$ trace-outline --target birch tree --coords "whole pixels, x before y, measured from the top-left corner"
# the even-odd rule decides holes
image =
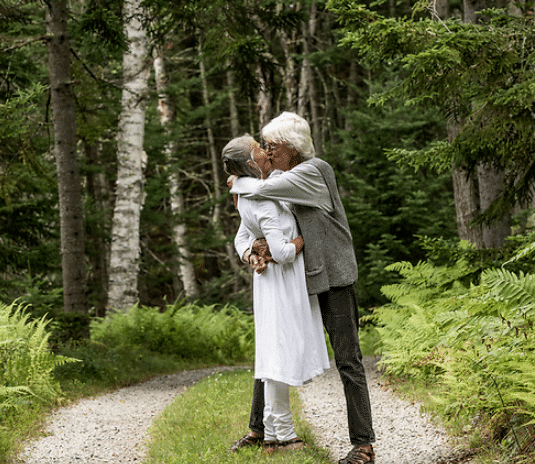
[[[215,203],[211,220],[214,229],[221,240],[225,240],[221,223],[222,206],[219,200],[222,195],[221,184],[222,186],[221,171],[221,164],[219,155],[216,148],[214,137],[212,120],[208,111],[205,118],[205,124],[212,171],[213,185],[213,192]],[[200,39],[198,44],[199,60],[199,66],[202,89],[203,101],[204,106],[208,109],[210,103],[208,89],[208,84],[202,50],[202,42]],[[225,241],[225,248],[226,256],[237,281],[240,274],[240,266],[232,243]]]
[[[172,168],[169,172],[169,182],[171,210],[174,216],[177,221],[173,227],[173,239],[178,251],[178,266],[179,272],[183,286],[185,296],[189,298],[196,296],[198,291],[194,267],[191,260],[191,254],[187,244],[187,229],[185,223],[178,218],[185,213],[184,200],[181,185],[180,174],[177,169]],[[167,92],[167,76],[163,54],[161,51],[155,55],[154,66],[156,84],[158,95],[158,107],[161,123],[163,127],[168,129],[170,124],[174,118],[174,106]],[[166,159],[169,166],[172,166],[172,158],[175,151],[175,142],[167,142],[165,149]]]
[[[68,14],[66,0],[46,1],[47,42],[51,95],[51,103],[53,115],[54,151],[56,160],[60,213],[62,272],[65,311],[83,313],[87,312],[86,281],[83,224],[83,215],[79,164],[76,151],[76,116],[70,58],[70,42],[67,28]]]
[[[144,199],[143,176],[146,155],[143,150],[146,98],[150,71],[146,29],[142,23],[143,11],[140,0],[125,0],[123,8],[123,19],[125,32],[129,45],[123,56],[123,87],[117,139],[117,149],[118,167],[112,228],[108,296],[108,308],[112,310],[126,310],[138,301],[138,281],[140,246],[140,215]]]

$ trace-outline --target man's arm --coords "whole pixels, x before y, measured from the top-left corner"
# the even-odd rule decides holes
[[[319,208],[330,212],[333,208],[329,192],[322,175],[316,167],[308,163],[304,162],[290,170],[277,175],[273,175],[265,180],[260,180],[247,177],[241,177],[234,179],[231,193],[236,194],[241,194],[248,198],[258,199],[264,198],[288,202],[301,205]]]

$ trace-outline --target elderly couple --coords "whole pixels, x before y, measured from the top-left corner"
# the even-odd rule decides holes
[[[241,223],[235,241],[235,248],[243,261],[254,268],[253,291],[255,326],[255,382],[248,434],[232,445],[231,451],[262,444],[267,451],[302,448],[303,442],[296,436],[290,411],[289,386],[301,385],[329,367],[322,322],[328,333],[346,397],[349,431],[352,448],[340,464],[374,464],[375,456],[371,443],[375,442],[369,396],[358,336],[358,309],[354,284],[357,278],[357,265],[346,215],[338,193],[334,172],[329,164],[316,157],[308,123],[295,113],[284,112],[265,126],[260,133],[265,149],[248,134],[229,141],[221,153],[225,169],[230,176],[227,181],[241,217]]]

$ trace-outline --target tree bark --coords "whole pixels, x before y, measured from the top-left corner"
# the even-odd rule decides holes
[[[147,36],[140,19],[142,13],[141,0],[125,0],[123,8],[123,18],[125,30],[129,43],[128,49],[123,56],[123,88],[118,133],[118,167],[115,206],[113,215],[109,278],[108,307],[112,310],[126,310],[138,302],[138,281],[140,246],[140,214],[144,200],[143,173],[146,162],[146,155],[143,150],[146,98],[150,69],[147,63],[148,57]]]
[[[504,176],[504,171],[488,165],[480,164],[477,171],[478,180],[480,213],[484,213],[487,208],[495,199],[499,197],[502,191],[502,184]],[[501,247],[504,243],[505,239],[511,232],[511,214],[506,212],[500,220],[496,221],[491,225],[483,225],[482,230],[482,247],[487,248],[492,248]],[[476,24],[481,20],[476,13],[490,6],[488,0],[463,0],[463,22]]]
[[[92,252],[88,254],[92,272],[88,279],[88,286],[89,290],[94,296],[94,308],[96,317],[104,317],[107,298],[109,251],[107,242],[102,231],[97,229],[91,230],[88,224],[87,229],[87,239]],[[86,175],[86,186],[89,197],[93,200],[95,211],[103,211],[103,224],[107,230],[109,223],[109,217],[110,206],[106,200],[109,197],[106,182],[103,173],[90,170]],[[84,152],[87,165],[98,166],[100,162],[99,157],[99,145],[95,144],[90,144],[84,141]]]
[[[180,277],[183,285],[184,293],[187,298],[193,298],[198,294],[198,290],[195,272],[191,259],[191,254],[187,244],[187,228],[183,221],[178,219],[173,228],[173,239],[178,251],[178,265]],[[154,60],[154,65],[156,85],[158,94],[158,108],[160,115],[161,124],[169,133],[169,125],[173,121],[175,112],[174,107],[167,93],[167,76],[163,56],[159,53]],[[171,210],[175,219],[179,218],[185,213],[184,200],[182,193],[180,175],[177,169],[172,169],[169,173],[169,182]],[[175,144],[171,141],[165,148],[166,158],[168,165],[172,165],[172,157],[175,150]]]
[[[287,111],[296,112],[297,108],[296,94],[295,58],[291,55],[295,54],[295,32],[293,31],[289,34],[282,30],[280,33],[282,47],[285,59],[285,64],[284,73],[282,77],[283,81],[283,85],[285,92],[285,108]]]
[[[57,0],[45,2],[48,39],[47,44],[53,118],[54,148],[57,169],[60,215],[62,272],[65,312],[87,313],[86,281],[82,200],[79,164],[76,152],[76,118],[70,58],[70,42],[67,29],[68,12],[65,1]]]
[[[227,64],[227,71],[226,73],[227,83],[229,90],[229,101],[230,121],[232,139],[240,135],[240,127],[238,113],[237,104],[235,95],[234,82],[234,76],[229,64]]]
[[[479,199],[479,195],[476,180],[468,171],[465,166],[456,166],[452,165],[452,173],[453,187],[458,235],[461,240],[467,240],[477,248],[482,248],[482,234],[481,227],[477,225],[473,225],[472,221],[477,218],[480,210]],[[453,122],[448,122],[448,134],[449,142],[452,143],[459,133],[461,129],[461,123]]]
[[[260,132],[263,127],[271,120],[273,112],[272,102],[271,98],[269,77],[264,75],[264,74],[260,66],[257,69],[257,73],[258,79],[260,84],[257,96],[257,111],[256,111],[258,119],[258,131]]]
[[[310,125],[317,155],[323,155],[323,142],[321,126],[319,118],[317,91],[313,74],[310,60],[306,57],[307,63],[307,78],[309,81],[308,86],[310,113]],[[305,44],[304,49],[305,56],[308,56],[312,52],[311,42],[316,35],[317,21],[317,3],[313,2],[310,8],[310,12],[308,24],[306,26],[306,33],[304,37]]]
[[[480,164],[477,171],[479,188],[480,207],[483,214],[491,203],[502,194],[503,188],[504,173],[503,169],[496,169],[492,166],[484,164]],[[482,228],[483,248],[497,248],[503,246],[506,238],[511,235],[511,219],[510,214],[505,214],[502,218],[489,225],[483,224]]]
[[[216,200],[212,216],[212,225],[219,239],[225,241],[225,254],[232,270],[236,281],[240,278],[240,266],[232,243],[227,241],[221,225],[221,216],[222,206],[219,200],[222,195],[221,183],[222,181],[220,173],[221,171],[221,163],[219,155],[217,151],[213,134],[212,121],[208,112],[205,120],[205,124],[207,129],[208,147],[210,155],[214,188],[214,199]],[[207,109],[210,103],[208,90],[208,86],[202,53],[202,45],[199,41],[199,54],[200,58],[199,62],[203,93],[203,103]]]

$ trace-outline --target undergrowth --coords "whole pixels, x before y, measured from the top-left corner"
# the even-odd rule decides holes
[[[2,366],[0,389],[0,463],[13,463],[24,442],[40,434],[43,421],[54,408],[83,397],[99,394],[121,387],[141,382],[158,375],[222,364],[252,364],[254,346],[253,317],[230,306],[169,305],[164,312],[153,308],[135,307],[125,313],[118,313],[92,323],[90,339],[67,342],[56,336],[51,344],[51,335],[57,331],[57,324],[44,316],[33,320],[24,307],[15,303],[9,306],[0,305],[0,359]]]
[[[535,275],[518,269],[521,260],[530,260],[535,251],[533,236],[528,236],[515,255],[500,267],[480,267],[461,256],[456,262],[440,265],[429,262],[392,264],[389,269],[402,275],[400,283],[383,287],[382,292],[391,300],[391,304],[377,309],[372,317],[381,336],[382,366],[391,377],[434,386],[432,397],[428,398],[428,406],[447,421],[458,421],[465,424],[463,431],[478,435],[487,448],[491,445],[498,449],[500,462],[532,462],[534,457],[535,393]]]

